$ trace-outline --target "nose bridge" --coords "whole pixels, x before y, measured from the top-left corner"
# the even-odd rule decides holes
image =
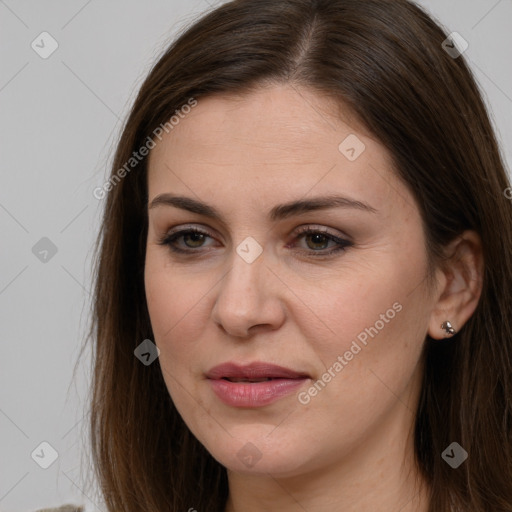
[[[252,326],[266,324],[276,327],[282,319],[282,309],[271,282],[272,274],[267,267],[267,259],[264,249],[254,240],[249,237],[233,249],[231,267],[219,284],[219,288],[212,314],[214,321],[219,324],[228,332],[237,336],[246,336],[248,331]]]
[[[263,252],[252,261],[243,257],[250,255],[251,248],[248,249],[246,243],[242,242],[236,249],[233,255],[231,268],[225,278],[221,283],[221,287],[219,300],[223,300],[223,304],[228,307],[230,311],[237,314],[238,316],[247,318],[254,315],[262,298],[260,297],[262,281],[266,279],[263,275],[265,271],[265,257]]]

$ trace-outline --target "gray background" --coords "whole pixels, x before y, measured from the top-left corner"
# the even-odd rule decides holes
[[[92,197],[93,188],[103,185],[121,124],[144,76],[175,33],[217,2],[202,0],[102,1],[97,0],[47,1],[0,0],[0,128],[1,150],[0,225],[1,229],[0,322],[2,333],[0,363],[0,511],[24,511],[71,502],[85,504],[88,511],[103,510],[99,499],[84,488],[86,442],[83,437],[86,423],[89,372],[87,353],[74,380],[72,373],[88,322],[88,306],[90,298],[92,245],[98,228],[102,201]],[[459,32],[470,44],[465,54],[485,93],[509,170],[512,162],[512,80],[511,59],[512,37],[512,0],[434,0],[421,2],[450,30]],[[30,46],[43,30],[49,32],[59,45],[52,55],[44,60]],[[58,459],[46,470],[36,464],[50,461],[51,451],[38,445],[45,440],[58,452]],[[58,251],[53,255],[44,238],[48,238]]]

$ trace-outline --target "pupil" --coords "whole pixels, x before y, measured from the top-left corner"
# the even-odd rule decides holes
[[[314,234],[309,236],[313,239],[313,244],[318,244],[325,245],[326,237],[325,239],[324,235],[318,234]],[[322,239],[325,242],[322,244]]]
[[[191,238],[193,239],[192,242],[201,242],[204,235],[200,233],[196,233],[194,232],[189,234],[184,238]]]

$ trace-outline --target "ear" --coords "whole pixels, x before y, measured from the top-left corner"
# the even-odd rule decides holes
[[[447,258],[439,272],[441,276],[438,282],[439,286],[437,291],[438,297],[431,314],[428,332],[429,336],[434,339],[442,339],[453,336],[440,326],[447,320],[458,333],[473,314],[478,304],[482,289],[484,266],[481,238],[474,230],[467,230],[448,245],[446,251]]]

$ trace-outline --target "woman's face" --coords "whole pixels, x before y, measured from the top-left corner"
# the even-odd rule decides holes
[[[420,214],[413,197],[392,171],[389,152],[344,113],[346,123],[334,117],[335,105],[310,90],[275,85],[241,97],[219,96],[201,99],[151,151],[148,170],[149,224],[145,269],[145,284],[149,311],[163,375],[170,394],[186,425],[215,458],[232,471],[291,476],[347,461],[386,456],[391,446],[407,448],[405,439],[413,422],[421,375],[420,356],[435,300],[427,293],[427,258]],[[224,363],[235,364],[230,368],[211,369]],[[282,366],[293,373],[283,372],[270,365]],[[168,245],[158,243],[167,236]],[[186,232],[193,228],[201,234]]]

